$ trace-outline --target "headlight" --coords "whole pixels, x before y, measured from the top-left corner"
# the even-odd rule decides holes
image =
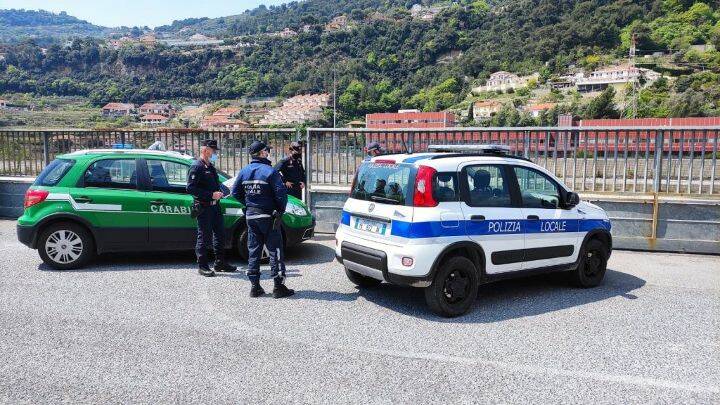
[[[299,205],[292,203],[288,202],[286,206],[286,212],[292,215],[299,216],[303,216],[307,215],[307,212],[305,208]]]

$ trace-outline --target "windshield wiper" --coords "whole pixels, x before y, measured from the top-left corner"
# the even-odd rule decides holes
[[[378,201],[385,202],[393,204],[400,204],[400,202],[396,200],[390,198],[378,196],[371,195],[370,198],[370,199],[374,201]]]

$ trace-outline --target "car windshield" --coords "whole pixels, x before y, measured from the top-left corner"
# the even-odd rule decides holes
[[[408,164],[401,164],[378,162],[369,162],[360,166],[354,183],[354,187],[351,191],[351,198],[361,200],[373,201],[380,203],[400,205],[405,205],[412,201],[408,194],[412,191],[411,180],[413,172],[413,166]]]
[[[40,174],[32,185],[39,186],[56,186],[58,183],[69,170],[74,165],[75,161],[67,159],[56,159],[49,164]]]

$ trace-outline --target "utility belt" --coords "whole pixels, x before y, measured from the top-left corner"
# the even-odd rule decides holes
[[[261,211],[250,210],[246,210],[246,220],[265,219],[271,219],[273,223],[273,229],[280,229],[281,220],[282,214],[277,211],[276,210],[269,214],[267,212]]]
[[[195,198],[191,206],[190,214],[192,218],[196,218],[203,212],[205,208],[212,206],[217,205],[218,201],[217,200],[209,201],[202,201]]]

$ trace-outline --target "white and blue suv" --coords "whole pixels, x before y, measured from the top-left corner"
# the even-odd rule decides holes
[[[430,146],[428,153],[387,155],[373,158],[358,168],[336,235],[336,257],[344,266],[348,278],[359,287],[370,287],[385,282],[425,288],[426,301],[434,312],[443,316],[458,316],[468,311],[475,301],[480,284],[499,279],[550,271],[569,271],[580,287],[594,287],[601,283],[612,248],[611,225],[606,213],[596,205],[583,201],[552,174],[528,160],[508,154],[509,149],[504,145],[452,146]]]

